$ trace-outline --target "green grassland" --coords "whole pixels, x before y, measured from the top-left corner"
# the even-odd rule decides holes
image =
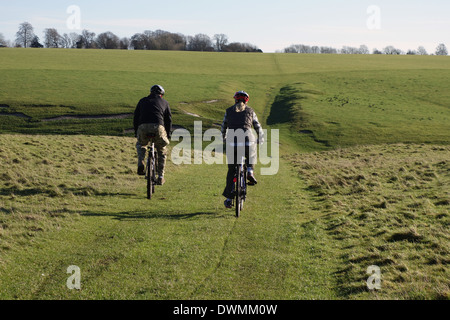
[[[145,181],[135,175],[133,138],[94,136],[45,136],[1,135],[1,157],[6,171],[2,174],[1,251],[0,271],[1,298],[36,299],[279,299],[326,298],[335,296],[331,285],[330,269],[322,265],[319,244],[310,239],[302,240],[303,228],[302,223],[309,220],[291,209],[304,206],[305,200],[301,195],[302,182],[286,170],[267,182],[280,191],[279,203],[268,203],[264,200],[271,197],[271,188],[252,189],[244,219],[237,220],[231,212],[223,209],[222,191],[226,168],[218,165],[208,166],[193,165],[175,166],[169,162],[166,186],[157,189],[156,199],[150,203],[145,197]],[[83,271],[82,290],[73,292],[66,288],[67,268],[71,265],[78,265]]]
[[[221,121],[225,107],[232,105],[232,94],[239,89],[247,90],[252,95],[252,105],[263,117],[268,117],[271,110],[278,113],[271,105],[281,88],[288,86],[298,94],[287,98],[311,117],[308,130],[313,131],[316,139],[343,146],[372,142],[371,132],[377,132],[377,142],[445,142],[450,98],[448,85],[450,64],[448,57],[397,56],[377,56],[256,54],[232,54],[183,52],[135,51],[33,50],[1,49],[0,54],[1,85],[0,104],[11,106],[2,112],[27,114],[32,119],[0,117],[1,132],[39,133],[66,133],[85,134],[125,135],[130,127],[129,120],[99,120],[88,126],[81,120],[64,121],[65,128],[58,131],[59,124],[38,121],[61,115],[90,115],[132,113],[139,99],[146,95],[151,85],[155,83],[163,84],[179,125],[190,128],[194,119],[188,113],[196,113],[208,126]]]
[[[450,61],[448,57],[426,56],[257,54],[141,51],[14,49],[0,49],[0,161],[0,299],[404,299],[449,299],[449,289],[450,127]],[[281,168],[276,176],[258,176],[260,183],[251,189],[242,218],[236,220],[230,211],[223,209],[222,195],[226,171],[223,165],[175,165],[169,160],[166,186],[157,189],[157,198],[151,202],[145,200],[145,181],[135,175],[136,162],[131,118],[47,120],[51,117],[132,114],[137,103],[155,82],[164,85],[173,111],[175,124],[193,130],[194,121],[202,121],[204,130],[218,125],[236,90],[247,90],[251,96],[251,104],[266,129],[280,129]],[[67,266],[78,265],[82,271],[82,290],[67,290]],[[367,290],[367,267],[378,265],[382,272],[382,290]]]

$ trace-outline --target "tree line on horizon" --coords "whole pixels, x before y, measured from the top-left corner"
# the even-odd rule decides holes
[[[247,43],[234,42],[230,43],[228,37],[224,34],[216,34],[211,38],[205,34],[198,34],[194,36],[187,36],[180,33],[174,33],[162,30],[151,31],[147,30],[141,33],[137,33],[130,37],[121,38],[109,31],[98,34],[85,29],[80,33],[61,34],[54,28],[48,28],[44,30],[44,40],[42,44],[38,36],[34,34],[34,27],[29,23],[24,21],[19,27],[14,44],[5,40],[0,32],[0,47],[15,46],[13,47],[54,48],[87,49],[112,49],[135,50],[160,50],[222,52],[263,52],[257,46]],[[387,46],[381,50],[375,49],[371,52],[367,46],[363,44],[359,47],[344,46],[340,49],[327,46],[313,46],[301,44],[294,44],[280,52],[286,53],[309,54],[374,54],[397,55],[430,55],[422,45],[415,50],[409,50],[405,52],[392,46]],[[448,56],[448,50],[445,44],[441,43],[437,47],[435,52],[430,54]]]
[[[430,55],[427,51],[423,46],[419,46],[417,50],[409,50],[405,52],[392,46],[388,46],[382,49],[381,51],[375,48],[372,53],[366,45],[362,45],[358,48],[349,46],[344,46],[340,49],[324,46],[312,46],[300,44],[296,44],[288,47],[283,50],[284,53],[312,54],[374,54],[397,55]],[[430,54],[448,56],[448,50],[444,43],[440,43],[437,47],[435,52]]]
[[[205,34],[198,34],[194,36],[187,36],[180,33],[174,33],[162,30],[151,31],[147,30],[141,33],[137,33],[130,37],[125,37],[121,38],[109,31],[98,34],[85,29],[79,34],[74,32],[69,34],[65,33],[62,35],[54,28],[48,28],[44,30],[44,39],[42,44],[39,37],[35,35],[33,26],[27,22],[23,22],[19,27],[14,43],[8,43],[0,33],[0,46],[10,46],[28,48],[44,48],[91,49],[112,49],[135,50],[165,50],[188,51],[249,52],[263,52],[257,46],[247,43],[234,42],[230,43],[228,37],[224,34],[216,34],[211,38]]]

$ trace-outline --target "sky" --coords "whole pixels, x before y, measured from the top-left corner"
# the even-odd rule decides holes
[[[20,23],[27,21],[33,25],[35,34],[43,41],[45,28],[56,28],[60,34],[75,32],[79,33],[86,29],[97,34],[110,31],[121,37],[128,37],[146,30],[162,30],[192,36],[201,33],[212,37],[216,34],[226,34],[230,42],[251,43],[266,52],[276,52],[295,44],[330,46],[338,49],[347,46],[358,47],[364,43],[371,51],[376,48],[380,50],[390,45],[405,51],[423,46],[430,53],[434,53],[438,44],[443,43],[450,47],[450,0],[318,0],[312,1],[288,0],[229,0],[225,1],[205,0],[166,0],[162,1],[146,0],[111,1],[99,0],[61,0],[55,1],[43,0],[39,1],[25,0],[0,0],[0,33],[8,40],[14,41]],[[78,9],[73,12],[73,6]]]

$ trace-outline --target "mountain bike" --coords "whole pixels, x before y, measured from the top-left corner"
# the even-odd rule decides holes
[[[242,157],[240,163],[235,166],[234,190],[234,202],[236,214],[236,217],[239,218],[244,206],[244,202],[246,201],[247,195],[247,166],[245,162],[245,157]]]
[[[147,168],[146,172],[147,188],[147,197],[150,201],[152,198],[152,196],[155,192],[155,187],[157,184],[157,173],[158,159],[156,153],[155,144],[152,140],[157,136],[153,135],[149,135],[148,137],[150,138],[151,144],[149,148],[148,147]]]

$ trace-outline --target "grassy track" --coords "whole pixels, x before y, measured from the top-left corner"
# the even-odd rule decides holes
[[[222,208],[224,168],[220,166],[169,166],[168,185],[158,189],[156,201],[145,200],[145,182],[134,174],[133,139],[104,137],[15,136],[3,135],[1,155],[9,173],[2,175],[2,214],[0,236],[2,240],[0,268],[1,298],[26,299],[337,299],[380,298],[420,299],[448,298],[448,200],[448,147],[395,146],[399,156],[388,147],[358,148],[349,151],[292,156],[282,160],[280,173],[272,177],[260,177],[260,185],[252,189],[242,219],[235,219],[233,213]],[[382,292],[367,292],[365,269],[371,264],[380,265],[385,273]],[[75,264],[82,269],[82,290],[73,292],[66,288],[66,268]],[[44,147],[50,156],[35,152]],[[383,156],[383,152],[393,153],[392,160]],[[73,146],[69,149],[63,149],[68,142]],[[365,158],[372,158],[373,163],[366,163]],[[25,149],[27,156],[18,158]],[[296,177],[300,173],[305,182]]]
[[[0,97],[0,158],[3,169],[0,173],[0,299],[448,299],[449,197],[449,94],[450,60],[446,57],[415,57],[202,53],[0,49],[0,69],[2,73]],[[158,189],[155,201],[145,200],[145,181],[136,176],[134,141],[126,130],[131,127],[131,119],[42,121],[53,116],[132,113],[135,105],[153,83],[165,84],[176,123],[192,130],[194,121],[202,121],[205,130],[220,123],[233,91],[243,89],[251,92],[252,104],[266,127],[280,129],[282,158],[279,173],[274,176],[259,176],[260,184],[251,190],[242,218],[237,220],[230,211],[223,209],[224,166],[192,165],[176,166],[169,162],[167,185]],[[382,269],[382,291],[368,291],[366,284],[368,266],[374,264]],[[72,265],[80,266],[82,274],[82,291],[71,291],[66,288],[67,268]],[[24,113],[31,119],[19,118],[12,113]]]
[[[1,298],[36,299],[205,299],[302,299],[334,297],[330,267],[335,262],[328,256],[329,265],[324,263],[323,251],[319,246],[319,235],[303,229],[302,224],[317,216],[299,215],[295,208],[303,208],[309,204],[301,193],[302,183],[286,168],[278,176],[261,178],[261,187],[252,188],[242,219],[236,220],[232,211],[223,210],[221,193],[225,175],[224,167],[198,166],[171,167],[167,185],[158,189],[156,200],[151,202],[145,200],[145,182],[135,176],[131,153],[133,141],[127,138],[107,138],[77,137],[73,148],[77,151],[71,160],[58,151],[70,137],[30,137],[32,146],[43,145],[56,156],[52,158],[28,156],[16,164],[13,147],[1,150],[8,156],[10,178],[4,177],[4,183],[11,186],[2,193],[2,206],[6,214],[2,222],[3,253],[8,253],[0,266]],[[71,292],[65,286],[66,270],[71,264],[81,267],[83,288],[80,292]],[[48,167],[47,161],[56,166],[45,179],[35,172],[27,179],[26,172],[38,163],[39,167]],[[104,160],[125,149],[124,162],[117,168],[116,162]],[[24,136],[2,136],[3,142],[14,142],[22,149]],[[88,151],[103,145],[103,150],[84,158]],[[37,209],[29,203],[41,203]],[[31,186],[41,185],[38,191]],[[280,190],[275,195],[273,189]]]

